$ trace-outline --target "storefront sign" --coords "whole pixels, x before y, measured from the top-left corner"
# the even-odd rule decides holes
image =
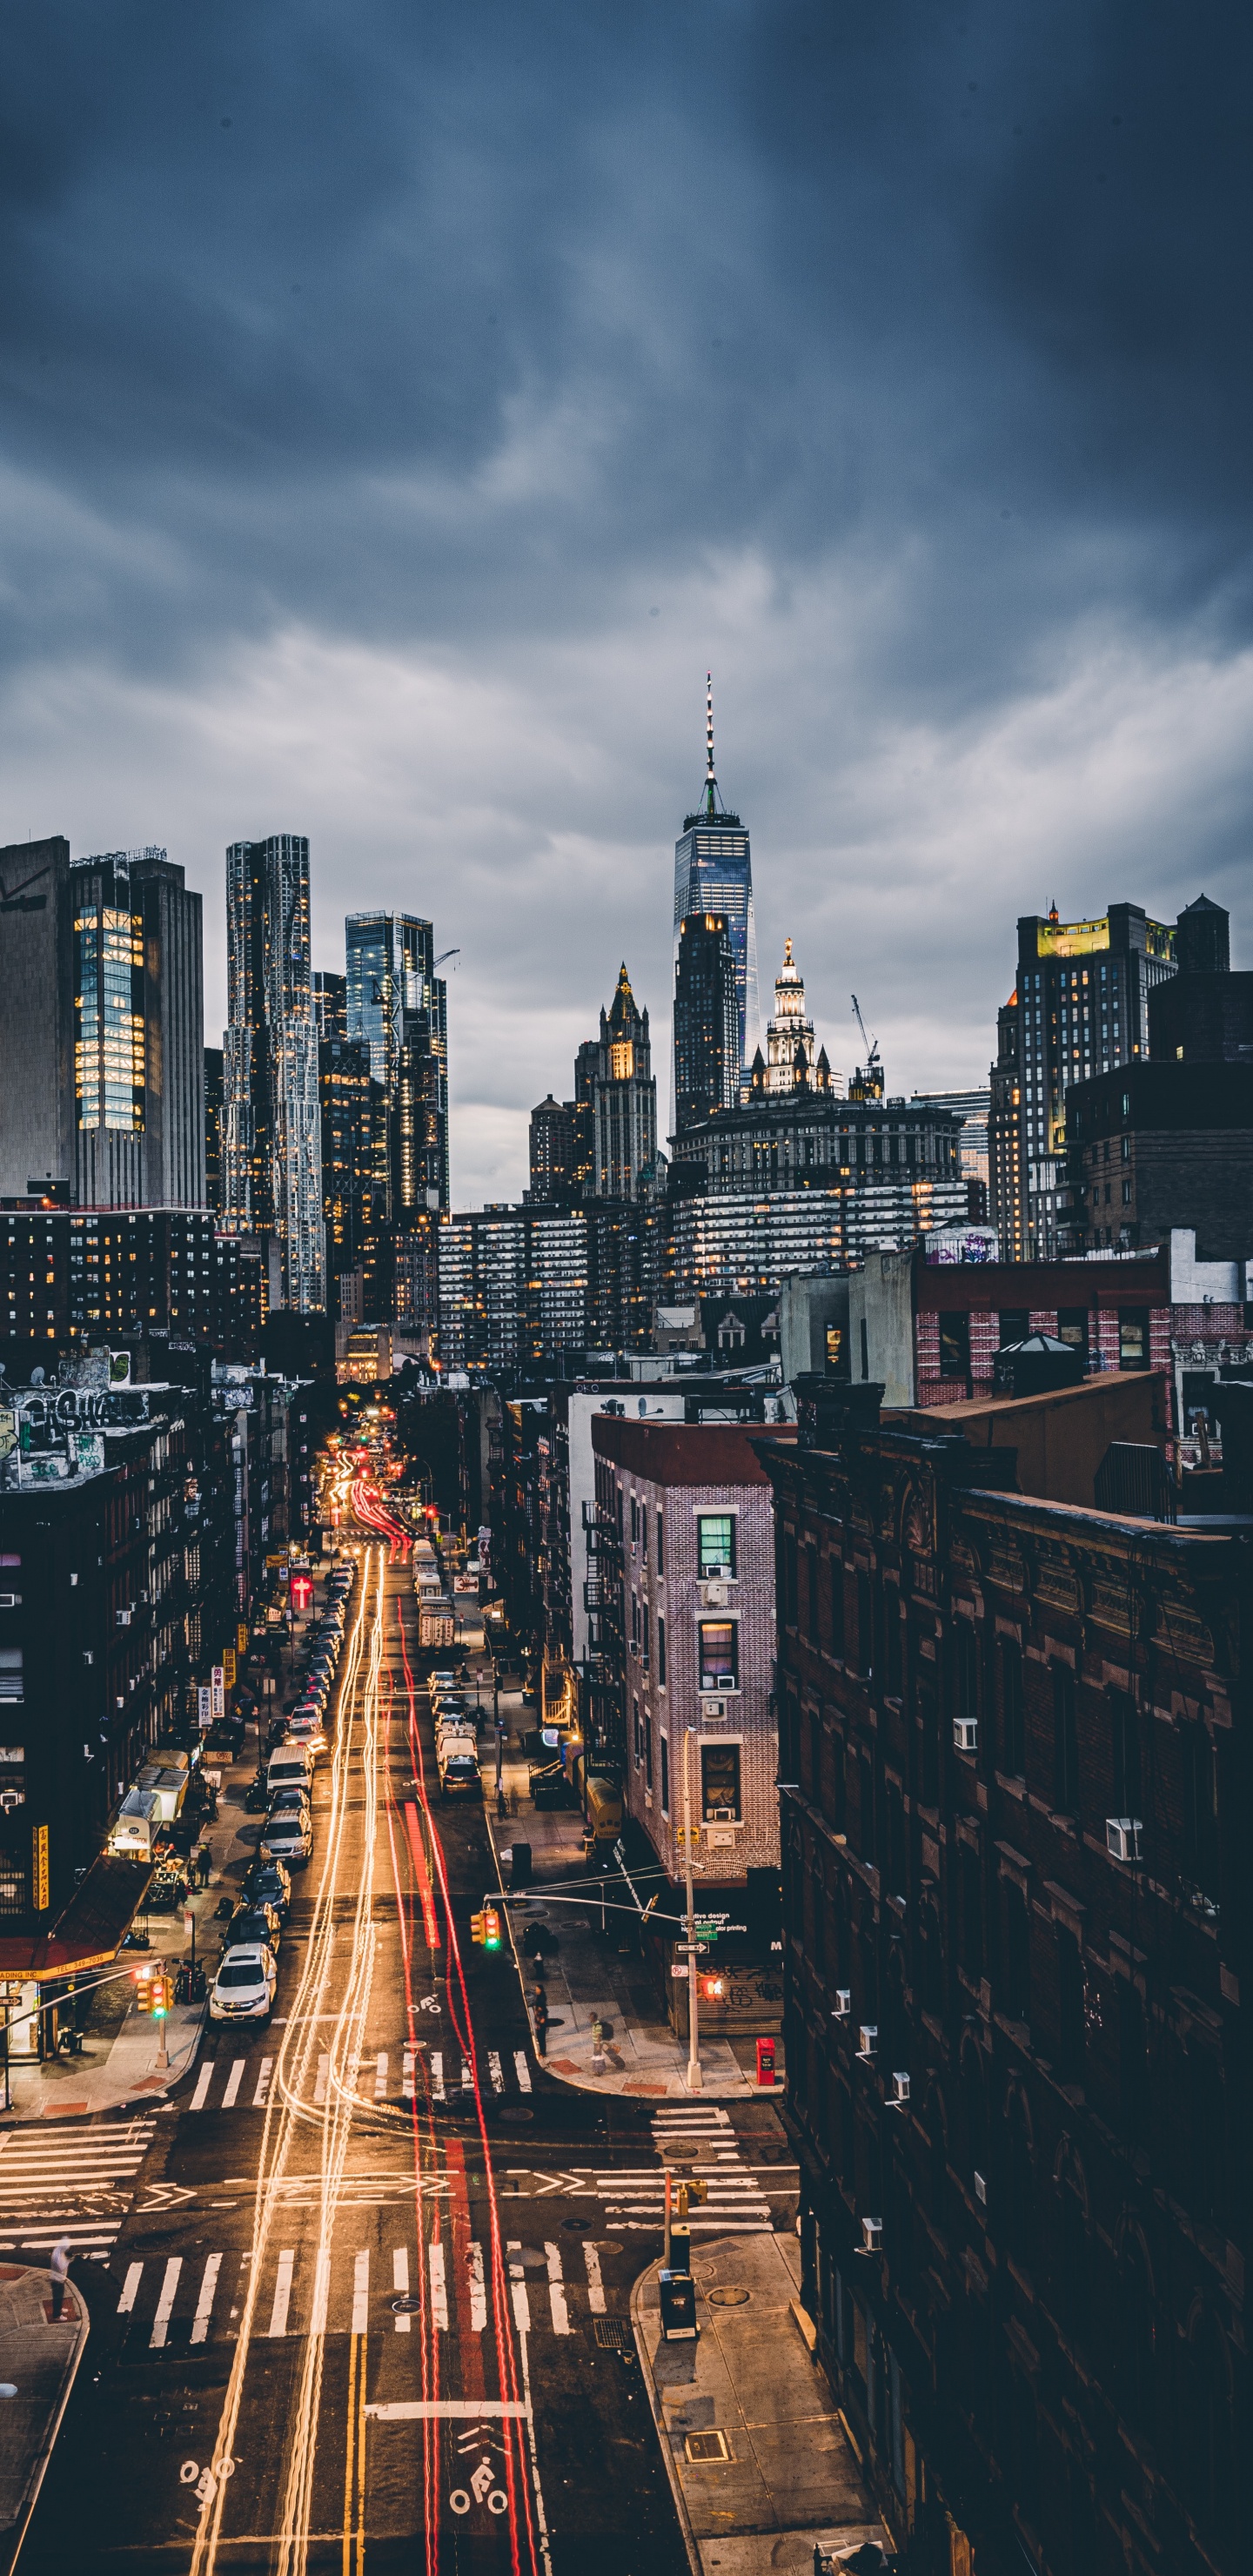
[[[46,1911],[50,1905],[49,1828],[45,1823],[34,1827],[32,1834],[32,1908],[38,1912]]]
[[[201,1685],[197,1691],[197,1700],[198,1722],[202,1729],[208,1728],[213,1721],[212,1693],[209,1686]]]

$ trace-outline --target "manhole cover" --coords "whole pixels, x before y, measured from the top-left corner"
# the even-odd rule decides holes
[[[545,2269],[547,2258],[540,2249],[527,2246],[511,2251],[508,2258],[511,2267],[515,2265],[530,2269]]]
[[[710,2290],[706,2295],[710,2304],[725,2306],[736,2306],[747,2303],[751,2294],[743,2287],[729,2285]]]
[[[620,2351],[628,2349],[626,2329],[620,2320],[599,2317],[594,2320],[594,2332],[597,2345],[605,2349]]]
[[[593,2224],[591,2220],[577,2216],[568,2216],[561,2221],[561,2225],[566,2231],[589,2232]]]
[[[597,2240],[600,2252],[610,2255],[622,2254],[623,2246],[620,2240]]]
[[[390,2303],[391,2311],[395,2314],[407,2314],[419,2312],[422,2306],[421,2298],[412,2294],[404,2294],[393,2299]]]
[[[505,2106],[498,2115],[503,2123],[516,2124],[530,2122],[534,2115],[533,2110],[527,2105],[518,2104]]]

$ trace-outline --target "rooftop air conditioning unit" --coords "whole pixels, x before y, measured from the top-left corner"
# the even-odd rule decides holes
[[[1106,1819],[1107,1852],[1115,1859],[1125,1863],[1138,1862],[1141,1858],[1141,1844],[1142,1820],[1123,1817]]]
[[[954,1746],[960,1753],[972,1754],[977,1750],[978,1722],[974,1717],[957,1717],[954,1721]]]
[[[894,2103],[902,2107],[909,2103],[911,2088],[910,2076],[907,2072],[897,2071],[892,2075],[892,2096]]]
[[[832,2017],[846,2021],[850,2016],[851,2010],[851,1989],[836,1989],[835,1994],[835,2004]]]
[[[872,2061],[877,2051],[878,2029],[877,2025],[862,2025],[859,2029],[859,2044],[857,2054],[868,2062]]]
[[[867,2255],[878,2255],[882,2249],[882,2221],[880,2217],[862,2217],[861,2225],[863,2242],[862,2251]]]

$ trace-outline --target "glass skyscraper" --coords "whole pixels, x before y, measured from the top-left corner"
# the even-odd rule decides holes
[[[346,1038],[368,1047],[371,1077],[385,1089],[390,1121],[389,1175],[390,1222],[402,1227],[421,1214],[448,1209],[447,986],[436,974],[432,923],[417,917],[381,911],[346,917]]]
[[[717,915],[724,919],[734,961],[738,1016],[740,1084],[759,1042],[758,976],[749,833],[739,816],[721,805],[714,763],[712,689],[707,682],[707,771],[700,811],[688,815],[675,848],[673,940],[675,972],[678,967],[682,923],[692,916]]]

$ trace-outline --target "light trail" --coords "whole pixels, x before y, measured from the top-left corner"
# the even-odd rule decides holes
[[[442,1844],[427,1793],[422,1746],[416,1723],[415,1686],[399,1599],[396,1603],[396,1622],[408,1701],[408,1725],[413,1774],[429,1840],[433,1876],[443,1907],[446,1938],[446,1993],[454,2030],[468,2065],[483,2154],[484,2180],[488,2203],[492,2326],[502,2399],[524,2410],[529,2434],[530,2474],[519,2421],[517,2450],[511,2429],[504,2448],[511,2554],[514,2576],[521,2576],[524,2549],[532,2576],[538,2576],[541,2559],[546,2576],[552,2576],[545,2516],[530,2410],[529,2365],[523,2337],[521,2377],[514,2349],[514,2329],[493,2160],[479,2078],[477,2054],[458,1935],[448,1884]],[[439,2537],[428,2528],[428,2552]]]
[[[335,1942],[334,1911],[338,1869],[346,1822],[354,1724],[351,1712],[371,1609],[371,1565],[368,1557],[362,1571],[358,1610],[347,1643],[331,1769],[326,1858],[315,1902],[315,1919],[279,2056],[277,2074],[265,2107],[255,2190],[252,2240],[243,2310],[213,2454],[215,2460],[233,2459],[265,2259],[275,2225],[285,2209],[286,2167],[304,2115],[302,2096],[322,2046],[317,2017],[329,1977]],[[191,2556],[189,2576],[216,2576],[228,2479],[210,2479],[202,2505]],[[371,1630],[371,1650],[377,1696],[377,1670],[381,1649],[381,1622],[375,1609]],[[288,2524],[278,2537],[290,2567],[290,2545],[301,2538]],[[378,1591],[382,1594],[382,1562],[379,1558]],[[300,2545],[307,2551],[307,2531]]]

